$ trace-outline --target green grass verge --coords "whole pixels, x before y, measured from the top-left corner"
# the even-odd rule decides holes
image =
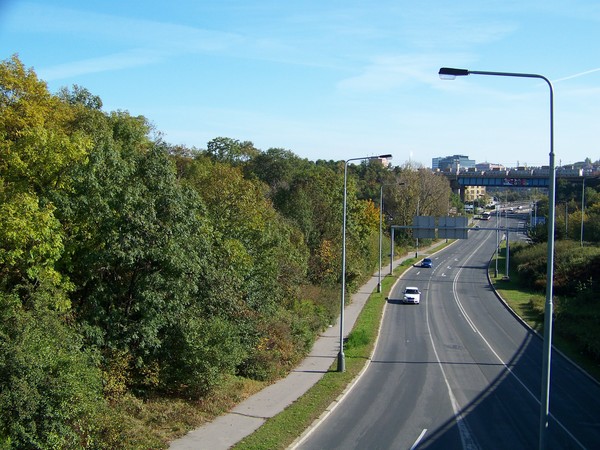
[[[544,303],[544,296],[540,293],[529,290],[524,290],[519,284],[517,271],[509,265],[509,277],[506,277],[506,261],[505,244],[502,242],[498,260],[498,272],[496,275],[496,259],[492,258],[489,268],[489,277],[497,292],[506,302],[516,314],[522,318],[530,327],[539,332],[543,331],[543,316],[539,314],[539,311],[533,308],[534,304]]]
[[[509,279],[505,279],[506,273],[505,269],[506,261],[505,244],[503,244],[498,259],[498,266],[499,270],[496,277],[495,258],[491,260],[489,268],[489,277],[497,292],[513,311],[533,329],[542,335],[544,327],[543,306],[545,302],[545,295],[521,287],[517,270],[509,264]],[[554,330],[552,340],[552,345],[576,363],[600,383],[600,368],[597,363],[585,355],[581,348],[568,339],[562,336]]]
[[[346,371],[342,373],[337,372],[337,362],[334,362],[324,377],[295,402],[278,415],[266,421],[264,425],[251,435],[239,442],[233,449],[253,450],[285,449],[313,423],[322,413],[347,387],[356,377],[364,367],[373,351],[385,300],[393,284],[402,273],[420,258],[412,258],[405,261],[395,269],[393,276],[387,275],[382,281],[382,293],[372,293],[358,318],[354,328],[349,335],[345,348],[346,362]],[[499,274],[495,277],[495,262],[493,258],[490,265],[490,278],[498,292],[511,308],[534,329],[541,332],[543,328],[543,317],[530,305],[544,303],[544,296],[538,293],[524,291],[517,284],[517,272],[511,269],[509,278],[505,280],[505,257],[502,252],[498,262]],[[580,358],[575,349],[569,349],[568,342],[563,342],[560,337],[556,337],[553,343],[600,381],[600,369],[592,367]],[[450,244],[444,243],[436,248],[437,251]]]
[[[258,449],[285,449],[310,426],[359,374],[371,356],[378,334],[380,322],[387,296],[393,284],[404,271],[415,263],[416,259],[412,258],[405,261],[395,269],[393,275],[388,275],[382,279],[382,293],[372,293],[359,316],[352,331],[349,335],[344,349],[345,357],[345,372],[341,373],[337,372],[337,362],[334,362],[324,377],[295,402],[279,414],[265,422],[265,424],[254,433],[241,441],[232,448],[245,450]]]

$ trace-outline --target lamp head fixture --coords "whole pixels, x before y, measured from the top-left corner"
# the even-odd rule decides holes
[[[469,70],[465,69],[461,69],[453,68],[442,67],[439,71],[439,75],[440,79],[447,80],[453,80],[458,76],[466,76],[470,74]]]

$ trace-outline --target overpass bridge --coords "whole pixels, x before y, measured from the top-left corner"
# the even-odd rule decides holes
[[[521,168],[500,170],[480,171],[470,169],[466,171],[452,172],[442,172],[449,180],[453,192],[459,194],[462,200],[464,200],[464,188],[468,186],[499,187],[522,188],[549,188],[549,167],[542,167],[540,168]],[[599,173],[588,174],[581,169],[558,167],[556,170],[556,178],[582,182],[587,178],[599,178]]]

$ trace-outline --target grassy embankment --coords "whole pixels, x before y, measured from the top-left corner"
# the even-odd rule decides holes
[[[336,371],[336,367],[332,367],[321,382],[293,406],[267,423],[245,441],[237,448],[283,448],[290,443],[338,396],[360,371],[370,356],[378,329],[385,298],[393,283],[416,260],[410,259],[395,269],[393,276],[385,276],[382,280],[382,294],[373,293],[357,322],[345,348],[346,362],[346,372],[340,375]],[[269,382],[261,382],[235,376],[227,376],[220,386],[200,401],[168,398],[161,398],[140,400],[128,394],[114,407],[121,409],[131,423],[130,430],[123,438],[130,444],[128,448],[168,448],[169,442],[231,410],[234,406],[267,386]],[[389,265],[389,257],[384,263]]]
[[[292,443],[336,399],[357,376],[370,358],[376,339],[386,297],[398,276],[414,263],[415,259],[409,259],[396,269],[392,276],[386,276],[382,281],[382,292],[371,294],[348,337],[344,350],[345,354],[346,370],[342,373],[337,372],[337,363],[335,362],[321,380],[317,383],[293,404],[281,413],[270,419],[257,431],[243,440],[233,448],[238,449],[284,449]]]
[[[492,258],[489,268],[489,276],[496,290],[512,310],[527,323],[530,327],[541,335],[543,334],[544,322],[543,314],[545,303],[545,294],[523,288],[523,283],[519,283],[519,274],[514,266],[509,264],[509,280],[504,279],[505,275],[506,254],[504,244],[500,252],[498,262],[498,277],[495,276],[495,258]],[[570,340],[557,332],[556,325],[553,329],[553,346],[559,350],[585,370],[593,377],[600,382],[600,366],[585,355],[582,349]],[[600,324],[596,324],[597,331],[588,330],[592,333],[600,334]],[[560,299],[554,296],[553,302],[555,306],[554,312]]]
[[[321,381],[282,413],[267,421],[259,430],[236,445],[235,449],[283,449],[290,445],[343,391],[361,371],[372,353],[386,296],[397,277],[416,261],[412,259],[404,262],[394,273],[383,280],[381,295],[373,292],[348,339],[348,343],[345,349],[346,359],[346,372],[341,374],[337,372],[335,362]],[[514,311],[535,330],[541,333],[543,329],[543,317],[539,315],[545,300],[544,296],[538,293],[522,290],[517,283],[518,273],[512,267],[510,280],[504,280],[505,257],[503,251],[498,261],[499,273],[495,278],[495,262],[493,258],[490,265],[490,279],[500,294]],[[567,340],[555,335],[554,345],[574,360],[595,377],[600,380],[600,369],[588,360],[582,357],[579,350],[572,347]]]
[[[372,354],[378,333],[384,306],[390,290],[400,275],[415,263],[418,259],[412,258],[405,261],[395,269],[393,275],[386,276],[382,281],[381,293],[372,293],[360,314],[351,333],[349,334],[345,348],[345,356],[346,370],[342,373],[337,372],[337,362],[334,362],[324,377],[294,403],[278,415],[270,419],[254,433],[237,444],[234,448],[248,450],[285,449],[324,412],[329,405],[341,394],[358,375],[362,371]],[[436,247],[436,251],[449,244],[445,243]]]

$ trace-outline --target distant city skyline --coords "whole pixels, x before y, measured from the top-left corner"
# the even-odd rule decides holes
[[[469,76],[446,82],[438,78],[439,67],[536,73],[549,77],[555,88],[555,151],[557,164],[571,164],[588,158],[600,160],[600,67],[597,44],[600,40],[600,10],[595,0],[552,2],[544,0],[520,0],[399,2],[391,0],[328,2],[309,0],[301,2],[268,2],[259,0],[144,2],[101,1],[49,0],[5,0],[0,3],[0,57],[5,60],[15,54],[44,81],[52,92],[77,83],[102,99],[105,111],[125,110],[148,118],[168,143],[203,149],[212,138],[225,137],[252,142],[259,149],[284,148],[303,158],[337,160],[391,153],[394,166],[410,161],[427,167],[437,155],[466,154],[476,161],[488,161],[511,167],[520,165],[539,166],[549,163],[549,115],[547,86],[535,80]]]
[[[547,165],[534,166],[527,164],[521,164],[517,161],[517,165],[511,166],[489,161],[481,161],[479,162],[473,159],[470,159],[468,155],[448,155],[446,156],[440,156],[432,158],[431,167],[432,170],[444,170],[449,168],[456,169],[458,164],[458,168],[462,170],[463,169],[475,168],[479,170],[508,169],[521,167],[524,168],[539,168]],[[597,162],[600,166],[600,160],[594,161],[589,158],[584,158],[584,160],[575,162],[567,165],[567,166],[578,165],[585,162],[586,159],[590,159],[592,163]],[[556,166],[561,167],[560,163]]]

